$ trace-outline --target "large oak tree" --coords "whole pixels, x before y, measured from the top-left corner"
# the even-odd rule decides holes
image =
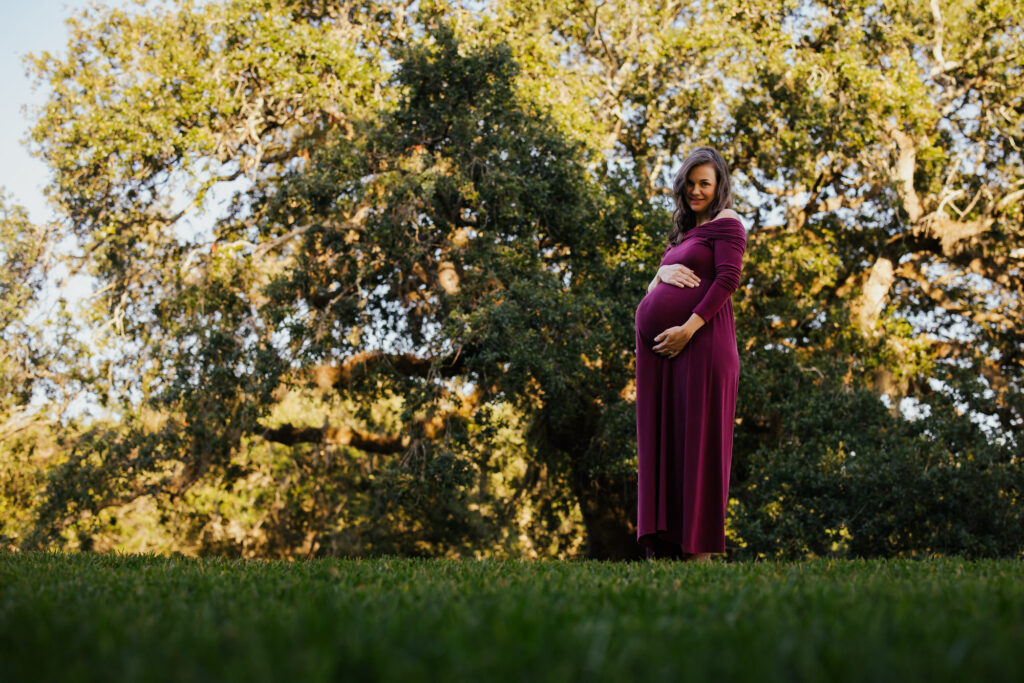
[[[592,556],[631,557],[633,503],[632,315],[667,236],[670,175],[693,145],[714,144],[733,165],[740,212],[751,227],[744,281],[735,295],[744,372],[737,436],[738,535],[762,550],[778,538],[759,530],[779,506],[801,506],[773,478],[785,452],[834,457],[835,433],[805,412],[858,409],[898,442],[909,472],[928,471],[910,455],[928,447],[951,469],[988,441],[1012,449],[1021,424],[1022,89],[1021,12],[1013,3],[726,2],[493,2],[481,8],[433,3],[231,0],[88,12],[73,20],[67,54],[37,57],[34,69],[52,91],[32,135],[53,173],[52,198],[79,245],[75,266],[97,278],[93,324],[108,331],[106,384],[95,389],[123,418],[82,438],[49,490],[30,543],[45,543],[82,516],[151,495],[173,502],[211,475],[230,487],[238,454],[258,442],[384,458],[392,490],[416,493],[390,499],[412,536],[484,544],[469,503],[452,506],[488,469],[487,421],[503,405],[522,415],[530,469],[519,490],[550,510],[577,501]],[[300,389],[350,401],[347,419],[271,420],[275,405]],[[331,511],[306,508],[301,542],[281,536],[282,551],[340,551],[322,531],[346,503],[335,491]],[[908,428],[897,412],[905,397],[964,427],[936,445],[934,430]],[[871,554],[939,543],[895,538],[881,522],[853,552]],[[1020,473],[976,481],[978,491],[1015,491]],[[877,415],[860,402],[863,389],[888,397],[893,415]],[[988,437],[957,415],[951,398],[990,421]],[[829,535],[861,513],[839,505],[826,525]],[[389,422],[372,410],[395,396],[401,407]],[[208,226],[190,222],[206,206],[214,216]],[[212,202],[226,195],[231,204],[217,215]],[[798,542],[785,552],[821,552]],[[858,446],[883,454],[885,441]]]

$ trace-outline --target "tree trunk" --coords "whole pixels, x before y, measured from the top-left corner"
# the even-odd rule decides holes
[[[618,479],[608,476],[592,477],[574,467],[572,476],[573,488],[579,502],[587,533],[586,556],[591,559],[612,560],[637,560],[645,557],[644,548],[636,542],[636,530],[637,494],[635,476]]]

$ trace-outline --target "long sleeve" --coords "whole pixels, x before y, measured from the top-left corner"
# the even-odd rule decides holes
[[[723,304],[738,287],[742,265],[742,258],[746,245],[746,236],[744,228],[738,220],[730,218],[722,220],[723,225],[713,233],[712,239],[715,273],[713,281],[704,297],[692,311],[698,315],[706,322],[717,313]]]

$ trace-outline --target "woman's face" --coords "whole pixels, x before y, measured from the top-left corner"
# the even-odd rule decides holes
[[[687,175],[684,191],[684,198],[692,212],[700,214],[706,211],[715,195],[717,182],[714,167],[710,162],[692,168]]]

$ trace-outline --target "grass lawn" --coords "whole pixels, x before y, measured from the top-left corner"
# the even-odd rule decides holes
[[[326,681],[330,680],[629,681],[1024,681],[1024,582],[1019,561],[812,561],[796,563],[715,563],[711,564],[420,560],[416,559],[322,560],[295,563],[84,554],[0,553],[0,682],[73,681]]]

